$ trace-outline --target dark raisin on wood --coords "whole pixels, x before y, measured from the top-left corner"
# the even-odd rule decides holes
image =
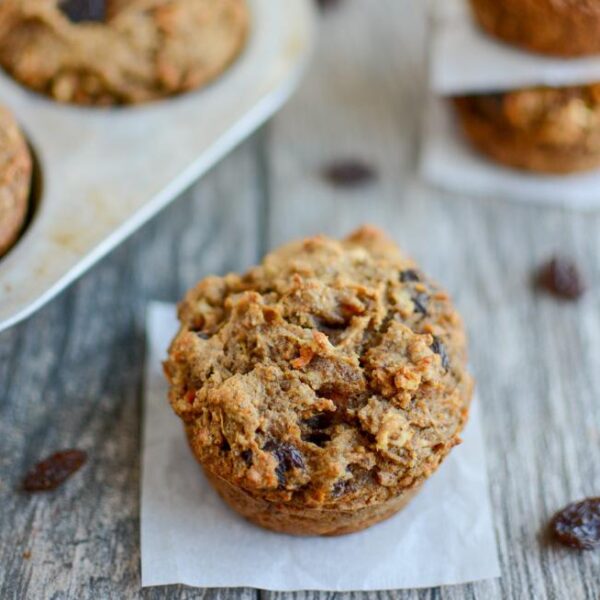
[[[600,547],[600,497],[586,499],[566,506],[553,517],[550,527],[554,538],[563,545],[582,550],[590,550]]]
[[[106,0],[62,0],[59,4],[60,10],[68,17],[71,22],[76,23],[90,21],[104,22],[106,19]]]
[[[434,340],[431,346],[432,351],[440,356],[441,360],[442,367],[447,371],[449,367],[449,359],[446,348],[442,341],[437,337],[434,336]]]
[[[240,454],[241,457],[249,468],[253,463],[253,454],[251,450],[247,449],[244,449]]]
[[[84,451],[73,449],[69,449],[57,452],[35,465],[26,475],[22,483],[23,490],[29,492],[38,492],[54,490],[84,465],[87,460],[87,455]]]
[[[375,179],[376,175],[374,168],[363,162],[355,159],[347,159],[334,162],[325,167],[323,171],[324,178],[331,184],[337,187],[357,187],[371,182]]]
[[[553,258],[543,265],[539,270],[536,277],[536,282],[539,287],[558,297],[569,300],[575,300],[581,297],[587,288],[583,277],[576,263],[564,257],[557,257]]]
[[[413,282],[417,282],[421,281],[420,275],[416,270],[412,269],[408,269],[400,272],[399,279],[401,283]]]
[[[285,486],[286,482],[286,473],[295,468],[304,469],[305,465],[303,457],[299,450],[293,445],[289,443],[274,440],[270,440],[262,449],[272,453],[278,462],[276,473],[280,486]]]
[[[413,296],[411,299],[414,305],[414,311],[421,314],[425,316],[427,315],[427,309],[429,298],[426,293],[420,292]]]

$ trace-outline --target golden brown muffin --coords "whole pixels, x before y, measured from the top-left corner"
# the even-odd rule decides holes
[[[340,242],[321,236],[289,244],[268,255],[261,264],[244,275],[206,278],[187,294],[179,309],[181,328],[171,346],[165,372],[170,382],[170,404],[183,422],[191,448],[214,487],[231,507],[259,526],[292,534],[338,535],[363,529],[392,515],[407,503],[458,442],[468,414],[472,382],[466,370],[466,344],[463,326],[448,297],[379,231],[366,226]]]
[[[143,103],[198,88],[219,75],[237,56],[244,44],[248,29],[248,12],[245,0],[1,0],[0,5],[0,64],[16,79],[33,90],[50,95],[58,101],[97,105]]]
[[[14,119],[8,110],[0,106],[0,256],[4,255],[17,239],[23,227],[28,211],[32,169],[32,163],[29,149]]]
[[[600,53],[600,0],[470,0],[476,19],[483,29],[500,40],[535,52],[566,57],[580,56]]]
[[[600,167],[600,84],[559,88],[536,88],[499,93],[468,96],[455,99],[455,106],[465,134],[476,149],[498,162],[513,167],[537,172],[562,174],[588,170]]]

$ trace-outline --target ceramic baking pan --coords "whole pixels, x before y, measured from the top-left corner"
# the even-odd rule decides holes
[[[43,305],[172,200],[277,110],[291,94],[298,82],[312,45],[315,23],[312,0],[251,0],[252,30],[247,48],[235,64],[215,83],[205,89],[173,99],[139,107],[112,109],[93,109],[61,105],[24,89],[4,74],[0,75],[0,100],[14,112],[24,129],[35,152],[39,167],[41,188],[38,205],[31,222],[18,244],[0,262],[0,331],[21,320]]]

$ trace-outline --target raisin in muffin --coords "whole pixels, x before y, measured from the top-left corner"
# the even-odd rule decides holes
[[[600,167],[600,84],[559,88],[533,88],[502,93],[477,95],[455,98],[455,105],[464,132],[474,147],[497,162],[516,168],[538,172],[562,174],[592,169]]]
[[[198,88],[213,79],[225,69],[239,53],[244,44],[248,28],[248,12],[245,0],[1,0],[0,5],[0,65],[16,79],[33,90],[50,95],[57,101],[96,105],[128,104],[146,102]]]
[[[600,0],[470,0],[477,21],[485,31],[503,41],[535,52],[566,57],[579,56],[600,53]]]
[[[363,228],[340,242],[320,236],[288,245],[268,255],[262,264],[242,276],[207,277],[188,293],[179,308],[181,327],[171,346],[165,371],[170,383],[170,403],[183,422],[192,449],[214,487],[231,507],[258,525],[285,533],[332,535],[354,532],[387,518],[403,507],[455,446],[467,418],[472,386],[466,367],[465,337],[461,321],[445,292],[435,285],[377,229]]]
[[[190,291],[178,309],[182,327],[171,346],[165,370],[171,385],[169,401],[183,422],[191,448],[213,485],[229,505],[256,524],[285,533],[335,535],[359,530],[391,516],[407,503],[457,443],[468,414],[472,383],[466,371],[465,333],[461,322],[445,292],[434,284],[378,230],[366,227],[340,242],[321,236],[290,244],[268,255],[261,265],[242,276],[208,277]]]
[[[4,255],[17,239],[23,227],[28,212],[32,170],[32,162],[29,150],[24,138],[10,112],[0,105],[0,256]]]

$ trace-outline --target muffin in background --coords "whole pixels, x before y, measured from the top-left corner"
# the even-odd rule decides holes
[[[159,99],[198,88],[212,80],[228,67],[244,46],[248,30],[248,9],[245,0],[111,0],[107,2],[74,0],[1,0],[0,5],[0,65],[19,82],[35,91],[52,96],[56,101],[92,105],[134,104]]]
[[[565,57],[583,56],[600,53],[600,0],[470,0],[474,15],[480,26],[488,33],[502,41],[534,52]]]
[[[472,95],[454,98],[454,103],[463,130],[470,143],[479,151],[495,161],[514,168],[549,174],[565,174],[594,169],[600,167],[600,84],[554,88],[542,87],[491,94]]]
[[[230,506],[252,522],[272,530],[299,535],[336,535],[361,530],[394,514],[410,500],[458,442],[468,414],[473,382],[466,370],[466,342],[463,326],[446,293],[431,281],[377,229],[364,227],[342,241],[317,236],[287,245],[267,255],[261,264],[244,275],[209,276],[188,292],[179,309],[181,328],[170,348],[164,371],[170,383],[170,404],[183,423],[192,450],[213,486]]]
[[[0,257],[4,255],[14,244],[18,238],[25,223],[28,212],[32,172],[32,161],[28,146],[20,130],[11,113],[4,107],[0,106]]]

